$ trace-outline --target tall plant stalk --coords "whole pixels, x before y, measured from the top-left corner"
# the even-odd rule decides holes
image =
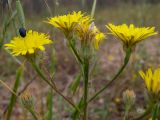
[[[87,110],[88,106],[87,100],[88,102],[88,88],[89,74],[89,61],[90,60],[86,59],[85,58],[83,67],[84,81],[84,116],[83,120],[87,120],[87,115],[88,117],[87,112],[88,114]]]
[[[79,108],[70,100],[59,91],[55,85],[56,84],[52,84],[46,77],[42,71],[39,67],[34,61],[30,61],[32,65],[32,66],[35,70],[37,73],[42,79],[43,80],[54,90],[56,90],[54,91],[58,94],[64,99],[74,108],[80,112]]]

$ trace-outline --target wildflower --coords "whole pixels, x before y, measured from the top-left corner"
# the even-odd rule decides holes
[[[99,45],[102,39],[103,40],[105,37],[105,35],[97,29],[97,28],[94,23],[95,22],[89,23],[91,22],[81,22],[76,29],[76,33],[82,44],[92,44],[96,50],[97,49],[99,48]]]
[[[136,27],[132,24],[131,23],[128,27],[126,24],[118,25],[118,26],[111,24],[110,24],[106,25],[106,26],[112,34],[113,35],[118,38],[123,42],[124,46],[125,47],[127,48],[135,46],[136,44],[137,43],[147,38],[156,34],[158,33],[156,32],[155,31],[155,27]]]
[[[123,92],[123,99],[126,105],[130,106],[134,105],[136,97],[135,93],[133,93],[135,92],[131,90],[127,90]]]
[[[106,36],[102,33],[100,32],[96,34],[95,38],[95,42],[94,43],[95,49],[98,49],[99,47],[99,45],[102,39],[103,40],[105,37]]]
[[[48,23],[61,30],[65,33],[65,35],[69,33],[73,32],[73,31],[79,22],[83,21],[87,21],[90,20],[88,16],[84,16],[81,11],[77,12],[74,12],[70,14],[70,13],[66,15],[58,16],[51,18],[48,19],[47,23]]]
[[[152,70],[150,67],[146,72],[145,74],[143,71],[139,71],[139,73],[143,80],[144,80],[148,91],[156,95],[160,92],[160,67],[158,68],[153,71]]]
[[[134,91],[130,90],[127,90],[123,92],[123,98],[125,105],[125,112],[124,119],[127,120],[129,119],[129,113],[131,109],[131,108],[134,104],[136,99],[136,95],[135,95]]]
[[[25,32],[22,28],[20,31],[20,35],[22,36],[15,37],[12,39],[10,43],[6,44],[5,45],[6,48],[11,50],[11,54],[15,56],[23,55],[21,56],[23,56],[36,53],[39,50],[43,51],[45,50],[44,45],[49,44],[53,43],[51,42],[53,41],[49,40],[49,36],[43,33],[39,33],[35,31],[29,30],[28,33],[27,31],[25,36]]]

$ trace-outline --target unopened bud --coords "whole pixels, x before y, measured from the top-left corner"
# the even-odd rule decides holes
[[[19,97],[21,97],[21,101],[23,106],[26,108],[33,108],[34,106],[33,98],[32,97],[28,91],[26,91]]]
[[[125,104],[130,106],[134,105],[136,99],[136,95],[135,95],[134,91],[130,90],[127,90],[123,92],[123,100]]]

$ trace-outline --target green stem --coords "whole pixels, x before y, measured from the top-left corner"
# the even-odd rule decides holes
[[[54,85],[50,82],[48,80],[38,66],[35,62],[31,62],[31,63],[33,67],[41,78],[49,85],[50,85],[51,88],[54,89],[57,94],[58,94],[63,98],[73,107],[80,112],[79,108],[66,97],[57,89],[55,85]]]
[[[68,45],[72,52],[75,56],[78,62],[82,65],[83,62],[81,58],[78,53],[77,49],[75,47],[75,40],[73,36],[68,33],[66,33],[64,34],[66,39],[67,39]]]
[[[126,57],[125,55],[124,63],[117,73],[110,82],[109,82],[102,88],[97,92],[89,99],[88,103],[92,101],[93,100],[107,88],[108,88],[108,86],[112,84],[121,74],[128,63],[131,55],[131,49],[128,49],[126,52]]]
[[[71,40],[69,40],[69,45],[77,60],[81,65],[82,63],[82,61],[77,51],[74,46],[71,42]]]
[[[129,112],[130,108],[127,106],[126,105],[125,115],[124,116],[124,120],[129,120]]]
[[[89,73],[89,61],[90,60],[86,59],[85,58],[83,67],[84,79],[84,116],[83,120],[87,120],[87,115],[88,101],[87,103],[88,99],[88,87]]]

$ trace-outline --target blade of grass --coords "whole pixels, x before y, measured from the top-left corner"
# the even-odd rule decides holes
[[[74,95],[75,93],[76,92],[78,87],[80,83],[81,77],[81,73],[77,75],[75,79],[71,84],[69,88],[70,88],[70,89],[73,93]]]
[[[58,111],[59,115],[57,116],[59,116],[59,120],[63,119],[62,118],[62,114],[60,113],[62,113],[62,109],[63,105],[62,102],[63,104],[62,97],[60,95],[58,98]]]
[[[52,120],[53,116],[52,112],[53,113],[52,105],[53,107],[53,95],[52,90],[50,90],[47,97],[47,105],[49,113],[48,111],[48,113],[47,120]]]
[[[92,7],[91,14],[91,18],[93,18],[95,13],[96,8],[97,0],[94,0]]]
[[[17,11],[14,11],[11,16],[7,21],[7,19],[5,16],[4,18],[3,22],[4,20],[2,31],[2,36],[0,40],[0,50],[2,48],[5,38],[7,30],[13,20],[16,16],[17,15]]]
[[[47,2],[47,0],[44,0],[45,4],[50,15],[51,16],[53,16],[51,9]]]
[[[13,10],[11,5],[12,1],[13,0],[7,0],[8,2],[8,7],[10,12],[10,16],[13,14]],[[13,26],[13,27],[15,30],[16,35],[18,35],[18,33],[16,25],[15,19],[12,20]]]
[[[25,28],[25,18],[22,6],[20,1],[18,0],[16,2],[16,7],[18,15],[19,20],[21,24],[21,27]]]
[[[6,120],[10,120],[11,115],[14,105],[16,101],[17,97],[16,95],[12,93],[8,107],[8,110],[6,116]],[[18,87],[20,83],[20,79],[22,75],[24,66],[21,66],[17,71],[16,75],[16,79],[13,89],[14,92],[17,93]]]
[[[79,111],[75,110],[74,110],[72,114],[72,120],[77,120],[79,116]],[[83,108],[84,103],[83,96],[78,104],[78,108],[81,109]]]

